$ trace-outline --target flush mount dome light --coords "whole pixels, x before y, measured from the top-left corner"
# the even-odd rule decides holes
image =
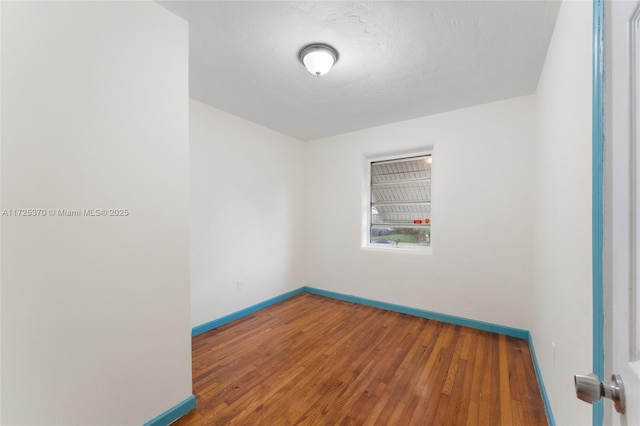
[[[327,73],[338,60],[338,52],[331,46],[324,44],[312,44],[304,47],[299,53],[299,59],[310,73],[318,77]]]

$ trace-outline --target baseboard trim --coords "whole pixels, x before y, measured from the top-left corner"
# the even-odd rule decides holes
[[[533,364],[539,387],[540,392],[543,400],[546,415],[549,426],[554,426],[556,425],[555,421],[551,407],[550,401],[544,384],[541,371],[538,363],[537,358],[534,347],[533,339],[531,334],[529,331],[527,338],[530,350],[531,357]]]
[[[432,319],[448,323],[500,334],[523,339],[527,339],[529,332],[526,330],[509,327],[460,317],[423,310],[365,298],[308,287],[303,287],[304,291],[310,293],[346,301],[411,315],[429,319]]]
[[[548,422],[550,426],[556,425],[535,352],[532,337],[529,331],[521,329],[500,325],[429,311],[404,306],[320,289],[305,286],[236,312],[193,328],[192,337],[218,327],[222,325],[250,314],[269,306],[305,292],[331,298],[383,309],[453,324],[509,336],[526,340],[529,345],[532,360],[540,391],[543,401]]]
[[[175,406],[151,420],[145,423],[143,426],[165,426],[169,425],[182,417],[191,411],[195,409],[196,405],[196,399],[194,395],[192,395]]]
[[[196,336],[221,326],[225,324],[255,312],[304,292],[304,288],[297,289],[259,303],[233,313],[192,328],[192,337]]]

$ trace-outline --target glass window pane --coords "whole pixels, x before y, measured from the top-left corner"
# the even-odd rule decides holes
[[[430,246],[430,227],[371,227],[371,243],[376,244],[396,246]]]
[[[369,239],[370,243],[382,246],[395,247],[406,247],[429,246],[431,241],[431,154],[371,163],[370,199],[371,201]]]

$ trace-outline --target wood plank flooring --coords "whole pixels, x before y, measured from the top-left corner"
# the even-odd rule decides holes
[[[174,425],[492,425],[546,425],[547,421],[527,343],[523,340],[304,293],[193,338],[193,386],[197,401],[196,409]]]

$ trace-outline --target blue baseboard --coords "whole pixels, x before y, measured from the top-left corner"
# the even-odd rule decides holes
[[[270,299],[217,319],[192,328],[192,337],[193,337],[211,330],[225,324],[248,315],[272,305],[304,292],[304,288],[300,288]]]
[[[273,298],[226,316],[198,326],[192,329],[192,337],[200,334],[279,302],[304,292],[308,293],[378,308],[458,325],[527,340],[530,348],[531,356],[548,420],[550,426],[555,426],[555,422],[536,356],[530,331],[465,318],[398,305],[330,291],[305,286],[301,288]]]
[[[444,314],[412,308],[400,305],[363,298],[329,291],[316,289],[311,287],[303,287],[304,291],[310,293],[364,305],[370,306],[429,319],[432,319],[448,323],[510,336],[523,339],[527,339],[529,332],[525,330],[473,320],[465,318]]]
[[[151,420],[145,423],[143,426],[167,426],[179,419],[188,413],[196,407],[196,399],[194,395],[192,395],[175,406]]]
[[[541,371],[538,363],[534,348],[533,339],[530,333],[528,332],[527,340],[528,340],[531,356],[540,391],[542,397],[549,426],[554,426],[556,425],[554,417],[551,409],[551,405],[544,384]]]

